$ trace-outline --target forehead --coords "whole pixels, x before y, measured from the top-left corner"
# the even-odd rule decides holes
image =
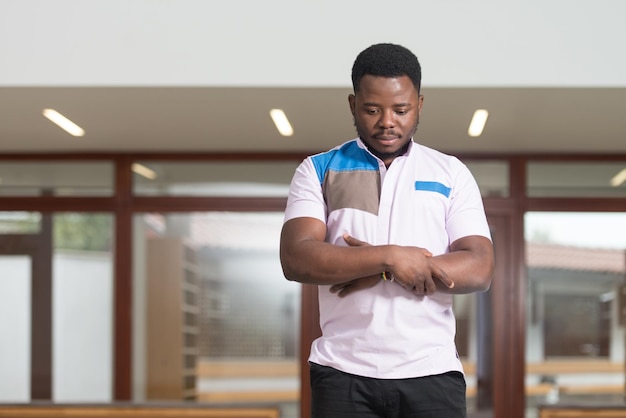
[[[375,76],[367,74],[362,77],[359,84],[359,90],[356,94],[356,97],[366,101],[375,100],[380,101],[399,100],[407,102],[417,100],[418,93],[414,85],[408,76],[390,77]]]

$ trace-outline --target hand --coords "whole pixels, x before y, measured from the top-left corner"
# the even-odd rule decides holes
[[[435,264],[432,260],[432,253],[424,248],[416,247],[394,246],[396,253],[400,260],[394,268],[392,272],[395,282],[415,294],[420,295],[432,295],[437,289],[436,279],[448,288],[454,287],[454,282],[450,280],[444,270]],[[370,246],[367,242],[361,241],[344,233],[343,238],[348,245],[353,246]],[[366,283],[362,283],[355,291],[365,287]],[[375,283],[371,282],[367,282],[371,288]],[[376,278],[380,279],[377,275]]]
[[[370,288],[374,286],[381,281],[380,273],[375,275],[369,276],[356,279],[343,283],[333,285],[330,289],[330,293],[338,293],[338,297],[344,297],[354,292]],[[344,234],[343,238],[349,246],[370,246],[368,242],[361,241],[346,234]]]
[[[427,256],[430,270],[430,274],[423,277],[423,281],[418,278],[416,282],[412,282],[413,286],[409,288],[407,287],[410,291],[417,295],[431,295],[437,291],[437,284],[436,280],[443,284],[445,286],[450,289],[454,287],[454,283],[447,275],[444,270],[439,267],[432,261],[431,256]]]
[[[333,293],[337,293],[339,297],[344,297],[348,295],[357,291],[367,289],[373,287],[381,281],[381,275],[372,275],[374,276],[369,276],[352,280],[344,283],[332,285],[329,292]]]

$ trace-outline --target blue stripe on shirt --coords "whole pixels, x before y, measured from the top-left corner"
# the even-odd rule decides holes
[[[424,181],[415,181],[415,190],[424,191],[430,191],[439,193],[447,197],[449,197],[451,190],[452,189],[438,182]]]
[[[312,157],[312,161],[316,170],[320,184],[323,183],[326,173],[330,170],[339,172],[344,171],[369,170],[378,171],[378,161],[359,146],[356,141],[350,141],[339,148]]]

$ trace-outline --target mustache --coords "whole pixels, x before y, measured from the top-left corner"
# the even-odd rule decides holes
[[[384,135],[389,135],[401,137],[403,136],[399,133],[397,133],[394,129],[383,129],[371,134],[374,137]],[[360,134],[356,120],[357,119],[353,117],[353,125],[356,129],[357,133],[359,133]]]
[[[397,133],[392,129],[388,130],[382,130],[378,132],[377,132],[373,135],[381,135],[385,134],[396,135]],[[357,130],[358,131],[358,127],[356,119],[357,118],[353,116],[353,125]],[[420,119],[418,117],[415,124],[415,128],[416,130],[419,125]]]
[[[379,136],[396,136],[400,137],[402,136],[401,133],[399,133],[392,129],[385,129],[373,133],[372,136],[376,137]]]

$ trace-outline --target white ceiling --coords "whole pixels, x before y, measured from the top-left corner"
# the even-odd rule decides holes
[[[350,88],[280,88],[140,87],[1,87],[0,92],[0,153],[86,152],[314,152],[327,149],[355,136],[347,99]],[[626,154],[626,88],[423,88],[425,101],[416,141],[444,151],[456,153],[562,153]],[[57,109],[84,128],[87,134],[80,139],[70,136],[43,117],[40,112],[47,107]],[[284,108],[294,127],[295,135],[286,139],[278,134],[269,117],[269,110],[275,107]],[[467,137],[467,127],[473,111],[478,108],[487,108],[490,114],[484,134],[478,139]]]
[[[590,3],[582,0],[442,1],[401,0],[393,5],[410,19],[400,19],[390,32],[388,25],[370,24],[364,32],[359,25],[369,21],[380,2],[360,0],[299,3],[288,0],[236,2],[121,0],[0,0],[0,153],[19,152],[312,152],[326,149],[355,136],[347,101],[350,68],[357,53],[374,42],[396,42],[411,48],[423,63],[425,105],[417,141],[451,153],[626,153],[626,60],[623,53],[625,1],[612,0]],[[41,109],[51,107],[60,111],[87,130],[84,138],[71,137],[41,116]],[[285,109],[295,128],[294,137],[281,138],[267,115],[274,106]],[[483,137],[471,140],[465,131],[475,108],[487,108],[491,113]]]

